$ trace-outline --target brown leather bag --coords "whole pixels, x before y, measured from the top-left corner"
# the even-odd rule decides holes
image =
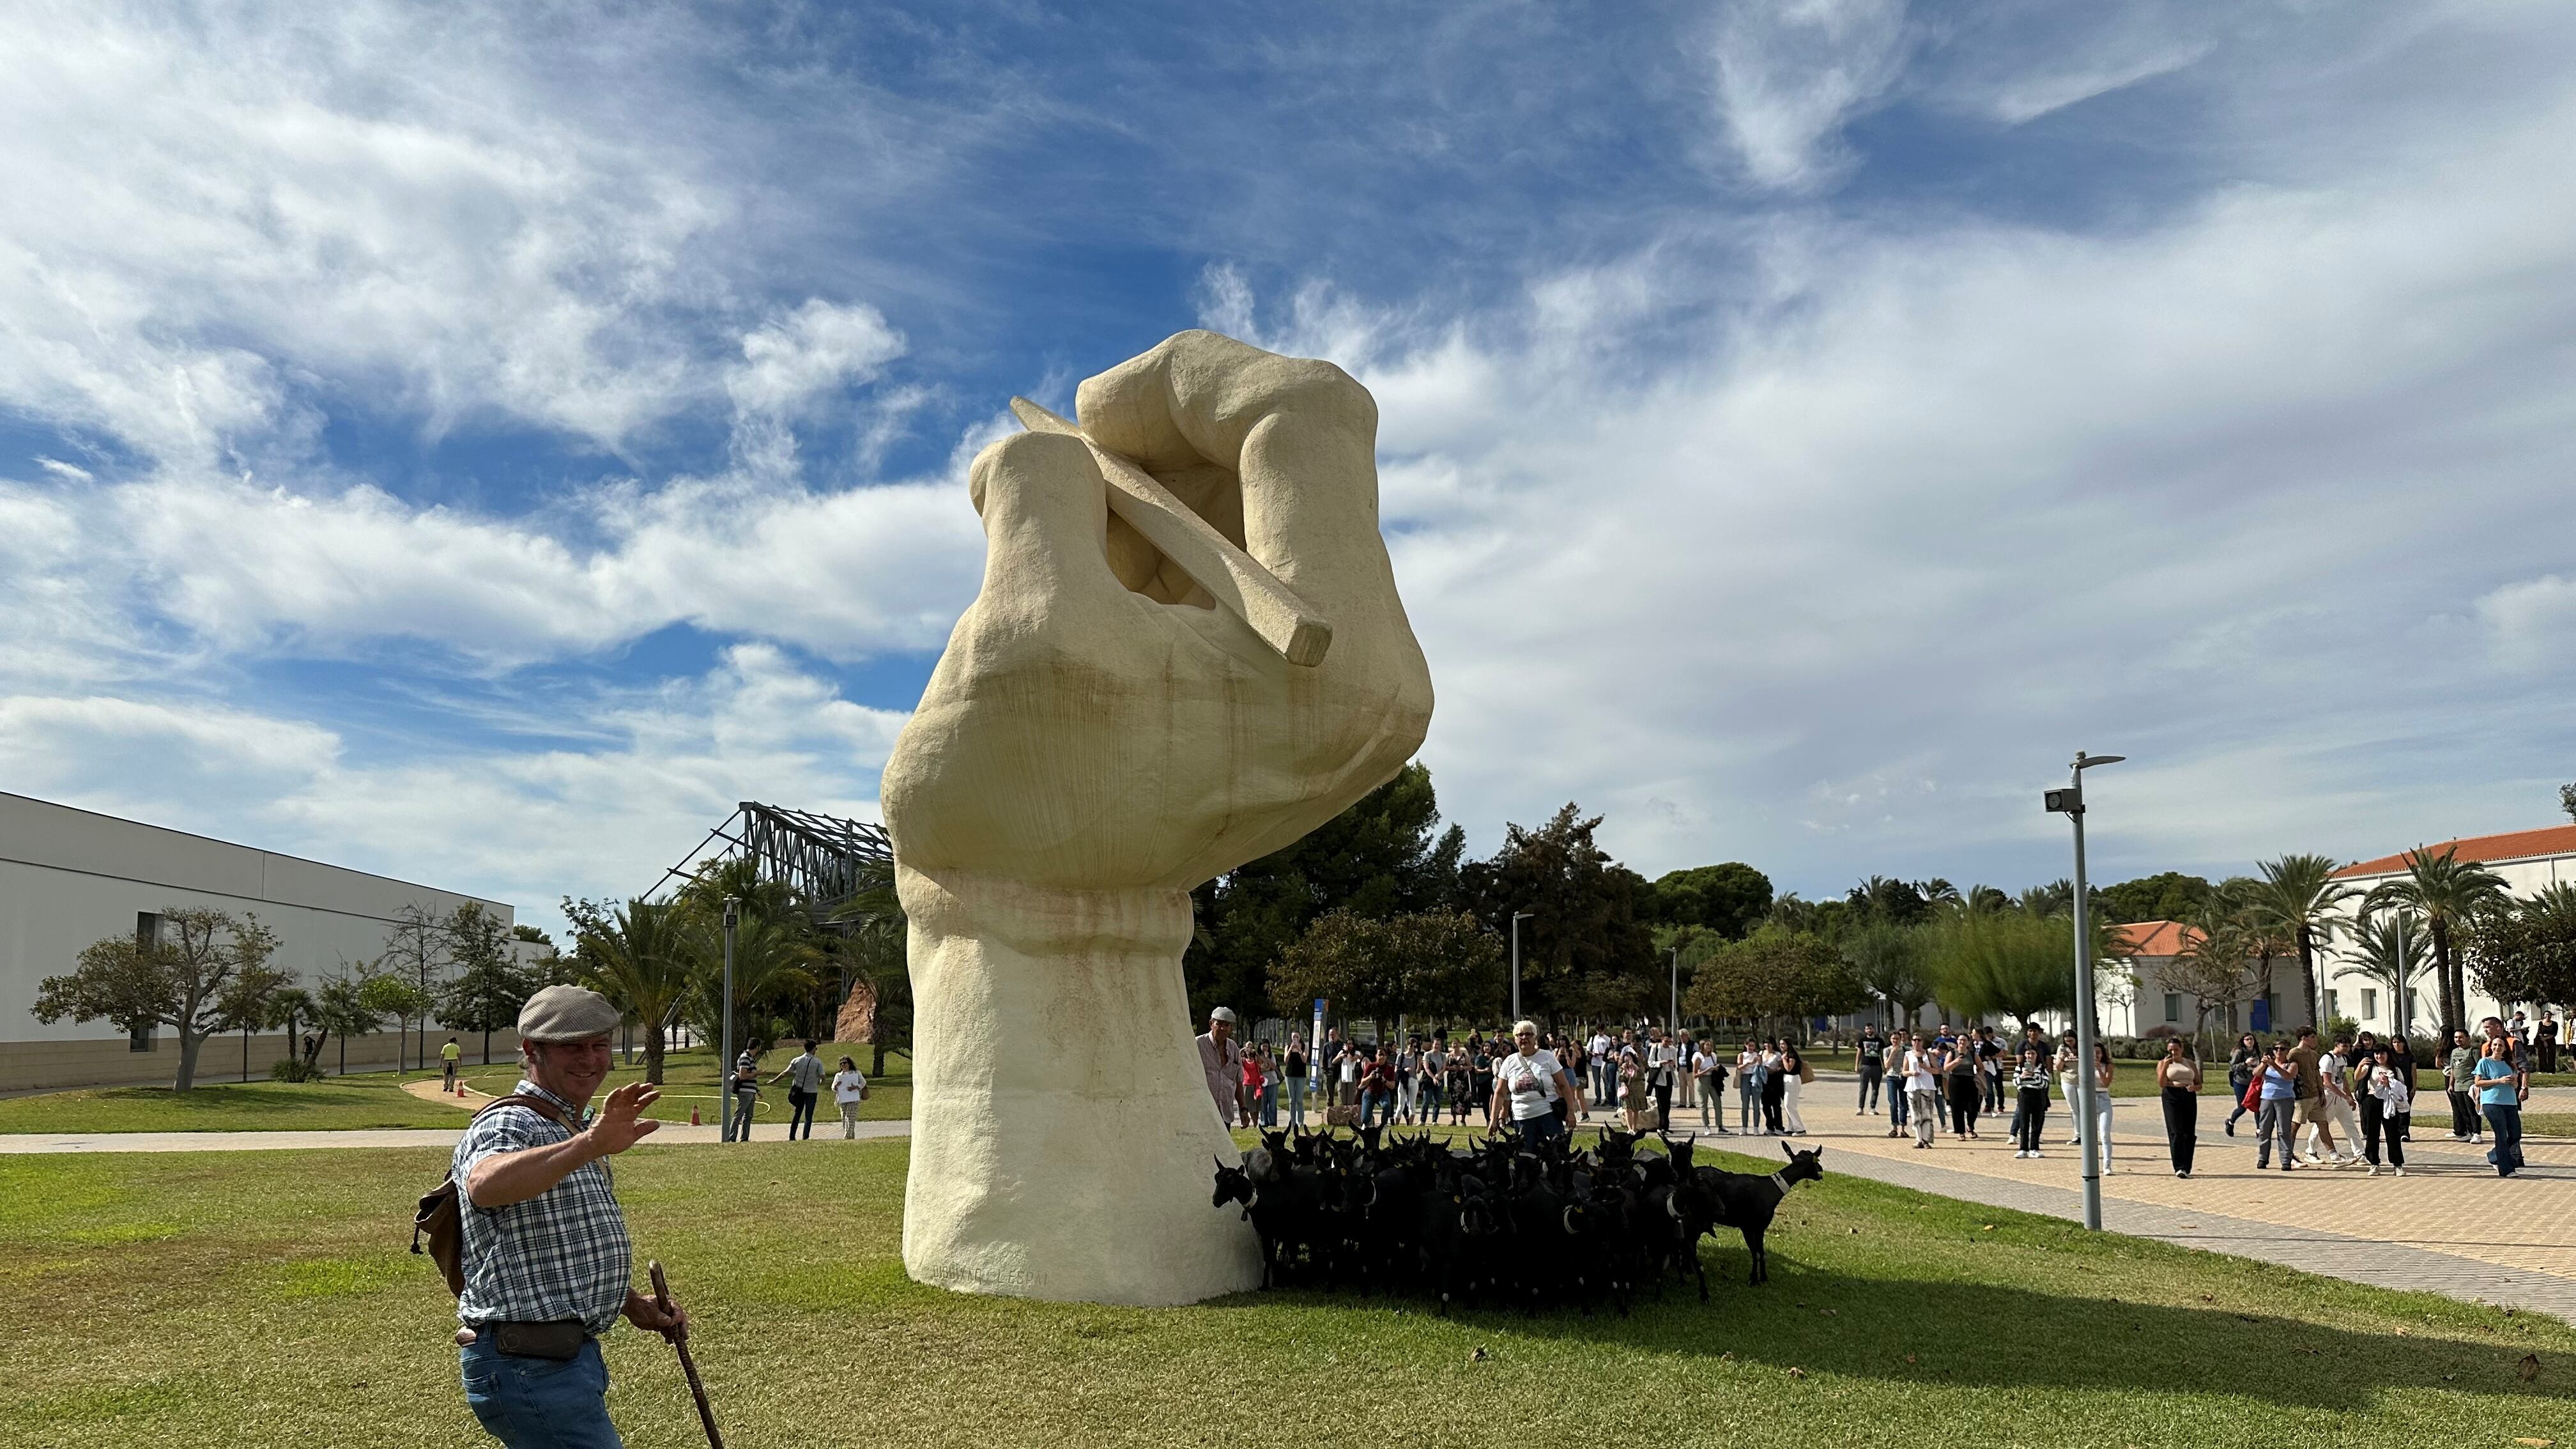
[[[436,1189],[418,1199],[411,1252],[416,1255],[426,1252],[440,1270],[452,1295],[461,1297],[463,1278],[461,1255],[461,1212],[458,1186],[451,1173]],[[476,1118],[499,1107],[516,1105],[527,1108],[559,1126],[572,1130],[553,1104],[539,1098],[515,1094],[496,1099],[474,1113]]]

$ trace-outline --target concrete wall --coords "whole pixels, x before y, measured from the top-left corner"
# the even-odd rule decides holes
[[[310,990],[343,966],[382,955],[396,912],[411,903],[445,915],[474,897],[0,793],[0,1090],[146,1080],[175,1071],[176,1042],[165,1029],[151,1051],[133,1052],[128,1036],[108,1022],[40,1024],[31,1013],[42,978],[74,970],[80,949],[105,937],[132,938],[139,914],[205,907],[257,918],[280,938],[272,963]],[[394,1061],[391,1033],[365,1052],[370,1066]],[[200,1073],[221,1076],[224,1048],[210,1042]],[[254,1046],[255,1076],[283,1050],[282,1041],[264,1060]],[[484,902],[505,924],[514,918],[509,904]],[[233,1040],[233,1076],[239,1075],[238,1036]],[[360,1045],[352,1043],[351,1065],[360,1063]]]

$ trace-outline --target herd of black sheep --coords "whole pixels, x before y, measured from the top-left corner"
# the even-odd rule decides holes
[[[1239,1203],[1259,1237],[1264,1257],[1263,1288],[1294,1285],[1436,1296],[1440,1307],[1578,1305],[1587,1313],[1606,1298],[1625,1315],[1636,1292],[1660,1288],[1670,1272],[1696,1277],[1702,1302],[1709,1296],[1698,1240],[1722,1227],[1740,1230],[1750,1256],[1750,1282],[1768,1279],[1764,1235],[1791,1185],[1823,1176],[1820,1150],[1792,1150],[1783,1170],[1766,1175],[1734,1173],[1692,1163],[1693,1139],[1661,1137],[1662,1153],[1636,1151],[1642,1136],[1604,1129],[1597,1150],[1571,1149],[1562,1138],[1534,1147],[1506,1138],[1485,1138],[1459,1149],[1422,1136],[1392,1137],[1381,1124],[1350,1133],[1267,1130],[1238,1166],[1216,1164],[1214,1206]]]

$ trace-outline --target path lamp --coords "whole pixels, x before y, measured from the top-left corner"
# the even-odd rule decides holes
[[[721,1121],[727,1124],[721,1134],[724,1141],[735,1141],[734,1109],[740,1098],[727,1076],[734,1070],[733,1039],[734,961],[740,897],[724,897],[722,919],[723,947],[719,1073]],[[747,1120],[742,1135],[747,1139]]]
[[[2121,762],[2126,756],[2112,755],[2090,756],[2079,749],[2073,761],[2069,788],[2043,792],[2046,810],[2070,815],[2074,839],[2073,922],[2075,941],[2078,1115],[2083,1154],[2082,1174],[2084,1225],[2092,1231],[2102,1227],[2099,1169],[2103,1147],[2096,1101],[2099,1089],[2094,1064],[2096,1033],[2085,864],[2082,772],[2086,769]]]
[[[1535,913],[1521,912],[1516,911],[1511,918],[1511,1015],[1515,1024],[1522,1019],[1519,927],[1521,920],[1534,918]]]

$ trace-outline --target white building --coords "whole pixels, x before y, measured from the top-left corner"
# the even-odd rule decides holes
[[[132,1037],[109,1022],[39,1024],[32,1012],[42,978],[72,972],[81,949],[99,940],[154,929],[158,915],[172,908],[201,908],[255,916],[280,939],[271,965],[293,973],[307,990],[344,965],[381,956],[397,912],[409,904],[448,914],[473,897],[0,792],[0,1090],[169,1079],[175,1073],[176,1043],[167,1032]],[[232,1080],[240,1073],[240,1036],[211,1039],[199,1061],[200,1080]],[[396,1059],[396,1037],[387,1032],[348,1043],[348,1064],[389,1065]],[[287,1049],[283,1033],[251,1041],[250,1072],[261,1077]],[[506,924],[514,918],[511,905],[482,902]],[[515,1053],[515,1037],[504,1032],[494,1043]],[[326,1068],[339,1060],[335,1045],[323,1051]]]
[[[2202,1022],[2198,998],[2169,986],[2164,970],[2196,940],[2198,933],[2185,924],[2169,921],[2129,923],[2120,928],[2128,949],[2126,962],[2136,981],[2127,1001],[2097,1000],[2097,1020],[2104,1035],[2155,1036],[2193,1034]],[[2255,988],[2247,997],[2210,1012],[2208,1027],[2231,1036],[2246,1030],[2268,1033],[2305,1024],[2297,957],[2273,957],[2266,978],[2262,963],[2249,961]]]
[[[2526,898],[2553,884],[2576,881],[2576,824],[2565,825],[2434,843],[2426,848],[2438,856],[2445,847],[2455,848],[2458,860],[2478,863],[2504,880],[2509,894]],[[2331,1013],[2352,1017],[2363,1027],[2382,1033],[2399,1028],[2401,1007],[2386,988],[2359,977],[2336,978],[2335,971],[2356,963],[2349,929],[2336,930],[2320,967]],[[2364,893],[2387,881],[2406,875],[2406,851],[2349,865],[2336,873],[2336,880]],[[2412,1022],[2418,1030],[2437,1025],[2439,989],[2428,966],[2413,990]],[[2509,1016],[2509,1009],[2478,991],[2472,974],[2466,1006],[2470,1025],[2486,1015]],[[2349,924],[2360,905],[2358,896],[2341,909],[2338,921]]]

